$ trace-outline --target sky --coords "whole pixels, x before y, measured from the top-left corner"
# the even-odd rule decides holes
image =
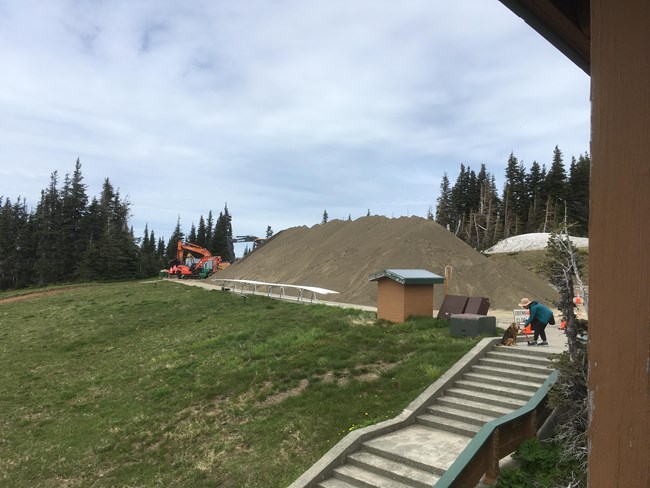
[[[528,168],[533,161],[550,166],[555,145],[562,151],[567,169],[571,158],[588,152],[590,139],[589,77],[497,0],[182,0],[0,0],[0,195],[35,206],[52,173],[71,174],[79,157],[88,194],[97,197],[106,177],[130,204],[134,234],[141,235],[146,224],[159,237],[169,238],[179,218],[185,233],[211,210],[217,216],[227,203],[235,235],[265,236],[268,225],[276,232],[294,226],[319,224],[326,209],[330,220],[362,217],[368,213],[390,217],[424,215],[435,205],[444,172],[453,184],[462,163],[477,172],[483,162],[501,189],[508,156],[512,153]]]

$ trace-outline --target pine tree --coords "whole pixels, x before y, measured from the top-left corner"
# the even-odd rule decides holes
[[[67,251],[61,254],[60,264],[62,274],[60,279],[69,280],[78,278],[79,264],[86,246],[87,237],[84,233],[84,219],[88,202],[88,197],[86,193],[86,186],[83,182],[80,159],[77,158],[74,171],[71,180],[66,173],[61,197],[60,218],[61,232],[61,247]]]
[[[177,219],[176,226],[167,244],[165,256],[166,260],[172,261],[176,260],[178,241],[184,241],[184,234],[182,231],[180,221],[180,214]]]
[[[497,238],[496,233],[499,227],[498,224],[500,203],[498,198],[494,176],[487,172],[485,165],[483,163],[479,172],[476,178],[476,184],[478,188],[478,202],[474,202],[475,208],[470,214],[467,227],[465,232],[466,236],[466,242],[478,249],[484,249],[495,243]]]
[[[538,163],[534,161],[531,166],[530,171],[526,177],[525,182],[528,199],[528,216],[525,230],[527,233],[538,232],[543,224],[544,206],[545,199],[544,186],[544,177],[541,169]]]
[[[101,213],[101,209],[99,201],[96,197],[93,197],[82,223],[83,232],[86,237],[85,246],[79,265],[79,276],[83,279],[93,280],[97,278],[96,272],[101,272],[102,265],[99,245],[103,239],[104,233],[103,223],[105,218]]]
[[[526,187],[525,182],[525,169],[522,162],[521,164],[512,152],[507,162],[506,175],[506,180],[503,193],[504,217],[504,237],[508,237],[522,233],[525,227],[528,210],[528,204]]]
[[[0,196],[0,289],[13,288],[15,285],[15,269],[17,257],[15,249],[15,244],[17,237],[16,221],[14,213],[14,208],[11,202],[8,198],[3,202]]]
[[[153,230],[149,233],[148,228],[148,224],[145,225],[144,233],[138,253],[139,271],[138,275],[141,277],[148,277],[155,276],[163,266],[156,254],[156,244],[155,235]]]
[[[35,265],[36,247],[37,245],[34,234],[34,221],[31,214],[28,212],[25,198],[21,201],[19,197],[17,201],[13,206],[13,222],[16,235],[14,248],[17,258],[14,264],[13,277],[13,282],[12,284],[14,288],[22,288],[33,284],[33,277]]]
[[[36,283],[41,286],[56,282],[60,275],[60,269],[57,263],[57,258],[61,249],[62,237],[60,230],[60,202],[58,186],[58,174],[55,170],[51,175],[48,189],[41,192],[41,199],[36,209],[35,216],[36,229],[35,237],[37,241],[35,273]]]
[[[225,255],[226,257],[225,261],[231,262],[235,262],[235,255],[233,239],[232,222],[232,217],[230,213],[226,202],[224,209],[224,222],[226,242],[226,247],[227,251]]]
[[[197,242],[197,231],[195,226],[193,222],[190,229],[190,233],[188,235],[188,242],[196,244]]]
[[[327,210],[324,210],[322,218],[321,224],[326,224],[328,221],[328,215]]]
[[[213,219],[213,215],[211,209],[208,213],[206,224],[206,230],[205,245],[201,246],[209,250],[213,250],[214,229],[215,223]]]
[[[442,226],[450,230],[453,222],[453,215],[451,207],[451,191],[450,184],[446,171],[443,175],[440,187],[440,194],[437,200],[436,209],[435,221]]]
[[[160,237],[162,238],[158,239],[158,243],[156,249],[156,255],[158,258],[159,262],[161,262],[163,267],[167,264],[166,253],[166,247],[165,243],[164,238]]]
[[[568,206],[568,217],[570,222],[574,222],[573,232],[579,236],[587,236],[589,227],[589,193],[591,164],[589,155],[585,153],[584,155],[580,155],[577,162],[573,159],[570,170],[568,184],[567,202]]]
[[[270,239],[273,235],[273,231],[270,225],[268,227],[267,225],[266,235],[266,239]]]
[[[223,212],[220,213],[216,223],[213,242],[213,248],[209,250],[213,253],[211,254],[221,256],[223,261],[233,262],[235,258],[231,218],[228,208],[226,203]]]
[[[207,248],[207,231],[205,222],[203,217],[201,214],[199,221],[198,228],[196,234],[196,244],[202,247]]]
[[[550,168],[546,174],[544,182],[544,186],[546,191],[546,204],[543,231],[545,232],[549,229],[555,228],[560,224],[562,212],[567,193],[567,180],[563,162],[563,157],[561,152],[556,145],[553,154],[553,161]]]
[[[433,211],[431,206],[429,206],[427,211],[426,218],[427,220],[431,221],[435,220],[434,219]]]

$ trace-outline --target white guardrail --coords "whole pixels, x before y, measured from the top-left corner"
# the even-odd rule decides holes
[[[325,295],[330,294],[339,294],[339,292],[323,288],[317,287],[297,285],[272,283],[249,280],[231,279],[221,279],[217,278],[212,281],[224,282],[222,286],[226,287],[230,286],[234,292],[237,292],[237,286],[240,285],[240,293],[245,293],[247,286],[252,294],[258,294],[258,287],[266,287],[265,295],[270,296],[273,294],[273,289],[279,289],[278,295],[281,299],[292,298],[300,302],[304,300],[304,291],[311,292],[310,303],[317,303],[317,294]],[[285,289],[294,289],[298,290],[298,297],[286,295]]]

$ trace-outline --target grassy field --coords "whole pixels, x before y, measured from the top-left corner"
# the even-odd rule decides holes
[[[281,302],[254,295],[245,300],[241,296],[165,282],[151,283],[133,282],[79,287],[0,304],[0,486],[23,487],[178,487],[269,488],[287,486],[350,430],[397,415],[415,397],[476,343],[477,339],[450,339],[446,325],[433,319],[419,319],[396,325],[376,321],[375,313]]]

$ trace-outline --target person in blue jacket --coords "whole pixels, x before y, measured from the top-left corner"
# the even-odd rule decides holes
[[[534,334],[533,341],[528,342],[528,346],[535,346],[539,345],[543,346],[548,345],[545,329],[548,324],[554,325],[555,323],[553,312],[547,307],[541,304],[536,301],[532,301],[527,298],[523,298],[518,305],[529,310],[529,316],[524,326],[525,327],[530,324]],[[541,338],[542,342],[538,344],[537,339]]]

